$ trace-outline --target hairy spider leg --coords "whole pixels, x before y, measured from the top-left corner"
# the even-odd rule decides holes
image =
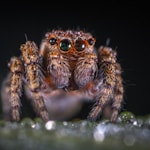
[[[112,98],[113,102],[113,105],[112,103],[113,111],[110,120],[112,121],[116,121],[123,99],[123,90],[122,79],[120,75],[121,73],[121,68],[116,61],[116,52],[110,48],[108,47],[102,47],[102,45],[98,51],[99,63],[100,63],[99,76],[101,82],[97,83],[96,88],[98,88],[98,85],[100,90],[98,93],[99,93],[96,98],[97,102],[96,101],[96,105],[92,110],[89,115],[90,120],[96,120],[97,117],[98,119],[99,114],[102,113],[102,109]],[[100,83],[100,87],[99,84]]]
[[[20,49],[21,49],[23,59],[25,67],[25,77],[27,88],[25,89],[29,90],[27,92],[31,95],[27,95],[32,99],[32,104],[34,107],[36,112],[40,114],[41,118],[45,121],[48,121],[49,119],[48,113],[44,103],[44,101],[41,91],[40,93],[41,87],[43,82],[41,69],[40,66],[40,62],[38,53],[38,49],[35,43],[30,41],[25,42],[27,43],[21,45]]]
[[[12,57],[8,65],[10,69],[10,72],[6,79],[3,81],[2,90],[2,97],[3,109],[4,117],[6,120],[19,121],[20,119],[20,99],[22,91],[22,84],[23,66],[22,62],[19,58],[15,57]]]
[[[91,100],[95,100],[95,104],[90,113],[89,114],[88,119],[92,121],[96,121],[102,112],[105,105],[106,106],[112,99],[113,103],[112,105],[113,111],[111,117],[111,121],[116,121],[118,114],[118,110],[119,112],[123,99],[123,87],[121,75],[121,68],[117,62],[116,61],[116,52],[110,48],[101,46],[98,51],[98,61],[99,71],[97,77],[92,81],[88,83],[85,87],[81,88],[80,92],[76,91],[76,94],[80,95],[82,98],[82,94],[87,100],[93,99]]]
[[[119,63],[116,63],[115,68],[115,72],[116,80],[114,89],[114,93],[112,98],[113,98],[112,110],[111,121],[115,121],[117,118],[118,114],[122,108],[123,102],[123,97],[124,91],[123,84],[123,80],[121,76],[122,71],[121,67]]]

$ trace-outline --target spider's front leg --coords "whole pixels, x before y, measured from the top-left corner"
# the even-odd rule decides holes
[[[10,69],[10,72],[8,76],[3,82],[2,91],[1,90],[2,98],[3,109],[4,119],[11,121],[9,120],[15,121],[19,121],[20,119],[20,98],[22,90],[22,81],[23,71],[23,66],[22,62],[19,58],[15,57],[12,57],[8,65]]]
[[[97,101],[98,100],[96,105],[92,110],[89,116],[90,119],[95,120],[102,111],[102,110],[112,99],[112,112],[110,120],[112,121],[116,121],[118,114],[119,111],[121,107],[123,98],[123,89],[121,73],[121,68],[119,64],[120,63],[117,63],[116,55],[116,51],[115,51],[108,47],[100,47],[99,52],[98,50],[99,64],[100,62],[99,74],[98,78],[100,82],[97,83],[95,87],[97,89],[98,87],[99,91],[98,94],[96,97]]]
[[[44,103],[44,101],[43,97],[41,93],[41,88],[44,84],[42,71],[41,70],[39,57],[38,53],[38,49],[35,43],[33,42],[28,41],[24,44],[22,44],[20,48],[22,53],[22,57],[24,62],[25,70],[25,75],[26,89],[29,95],[28,95],[32,100],[32,104],[34,109],[40,116],[44,121],[48,121],[49,119],[48,113]]]
[[[100,47],[99,52],[98,50],[99,68],[98,72],[99,71],[98,75],[95,80],[92,81],[94,82],[90,82],[81,90],[86,93],[87,97],[91,97],[95,99],[97,101],[96,102],[88,117],[90,121],[91,120],[96,120],[102,112],[104,107],[112,100],[112,112],[110,120],[112,121],[116,121],[118,114],[119,111],[121,107],[123,99],[123,87],[121,73],[121,68],[119,63],[117,62],[116,57],[116,52],[110,48],[108,47]]]

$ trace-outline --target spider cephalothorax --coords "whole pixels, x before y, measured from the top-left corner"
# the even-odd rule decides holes
[[[23,85],[26,92],[27,97],[31,99],[31,103],[36,113],[45,121],[51,120],[66,120],[73,116],[77,111],[75,110],[80,110],[79,103],[84,100],[91,101],[95,103],[88,115],[88,119],[93,120],[97,120],[107,104],[111,104],[111,113],[110,117],[111,121],[116,121],[119,112],[123,101],[123,89],[120,64],[117,62],[116,51],[109,47],[102,46],[98,49],[95,48],[95,38],[89,33],[81,31],[71,30],[54,30],[51,32],[47,32],[43,40],[42,40],[39,50],[34,42],[28,41],[20,46],[21,52],[20,57],[13,57],[10,62],[10,73],[8,78],[7,78],[2,90],[4,109],[6,116],[10,113],[10,119],[16,121],[20,121],[20,102],[22,87]],[[8,105],[6,108],[6,102]]]

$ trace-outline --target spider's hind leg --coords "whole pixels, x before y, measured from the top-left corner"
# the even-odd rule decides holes
[[[9,64],[10,72],[5,80],[3,81],[2,88],[1,92],[2,98],[3,111],[4,119],[14,121],[19,121],[20,119],[20,108],[21,104],[20,102],[20,98],[22,91],[22,84],[23,66],[22,62],[19,58],[15,57],[12,57]]]

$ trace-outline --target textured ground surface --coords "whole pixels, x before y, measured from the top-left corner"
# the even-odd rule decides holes
[[[58,122],[50,121],[46,123],[42,122],[39,118],[32,120],[29,118],[25,118],[19,123],[6,122],[0,119],[0,150],[20,150],[18,149],[25,150],[29,150],[33,149],[38,150],[47,150],[51,149],[56,150],[74,150],[81,149],[92,150],[90,149],[99,150],[101,149],[106,150],[113,150],[111,149],[120,150],[142,150],[140,149],[146,150],[150,150],[150,116],[140,117],[135,117],[132,113],[128,112],[124,112],[120,114],[117,123],[110,123],[108,120],[104,119],[100,121],[96,122],[90,122],[86,120],[81,120]]]

